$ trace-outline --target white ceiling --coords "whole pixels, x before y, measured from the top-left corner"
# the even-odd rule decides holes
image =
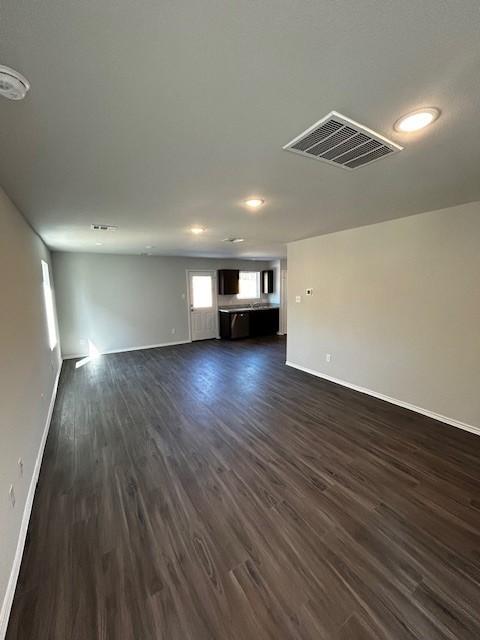
[[[0,20],[0,63],[19,69],[31,82],[31,93],[20,103],[0,99],[0,180],[4,189],[53,249],[129,253],[146,251],[145,245],[154,245],[153,253],[269,257],[283,256],[288,241],[480,199],[480,6],[477,0],[354,0],[338,2],[327,0],[44,0],[2,0]],[[403,152],[352,172],[284,152],[281,147],[334,108],[406,146]],[[400,135],[392,131],[392,123],[405,112],[432,104],[443,110],[440,120],[420,134]],[[242,199],[257,194],[267,201],[261,212],[253,214],[242,207]],[[118,225],[120,230],[101,237],[89,229],[91,222]],[[194,223],[207,227],[205,235],[194,238],[188,230]],[[227,236],[244,236],[245,243],[231,246],[220,241]]]

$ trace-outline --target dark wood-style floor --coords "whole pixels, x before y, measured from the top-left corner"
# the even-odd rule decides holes
[[[480,632],[480,438],[284,366],[285,343],[282,339],[230,342],[215,341],[105,356],[76,370],[73,360],[64,364],[8,632],[7,640],[228,640],[232,639],[379,640],[479,640]]]

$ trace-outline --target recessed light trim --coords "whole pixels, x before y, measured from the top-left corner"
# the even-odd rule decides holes
[[[440,115],[440,110],[435,107],[430,107],[426,108],[422,108],[409,113],[403,116],[396,121],[394,125],[395,130],[402,133],[411,133],[422,129],[436,121]]]
[[[96,242],[96,246],[101,246],[104,244],[101,242]]]
[[[22,100],[26,95],[30,88],[30,84],[26,78],[18,72],[6,66],[0,65],[0,95],[12,100]]]
[[[205,228],[197,226],[195,226],[190,228],[191,233],[195,235],[199,235],[205,232]]]
[[[246,206],[247,206],[252,209],[257,209],[261,207],[265,202],[265,200],[260,198],[250,198],[246,200],[245,201]]]

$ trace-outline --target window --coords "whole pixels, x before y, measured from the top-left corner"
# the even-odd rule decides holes
[[[192,284],[192,305],[194,309],[209,308],[213,307],[212,290],[212,277],[209,275],[193,275],[191,280]]]
[[[41,263],[42,267],[43,285],[44,300],[45,304],[47,321],[48,333],[50,349],[53,350],[57,344],[57,336],[55,318],[55,314],[53,302],[53,296],[51,287],[48,263],[42,260]]]
[[[239,276],[239,292],[237,296],[240,299],[256,299],[260,298],[260,272],[240,271]]]

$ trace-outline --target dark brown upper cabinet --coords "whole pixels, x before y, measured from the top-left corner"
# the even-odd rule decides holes
[[[218,270],[218,295],[234,295],[239,293],[239,270],[224,269],[226,270]]]
[[[274,274],[273,270],[264,270],[261,275],[262,275],[261,285],[262,293],[265,294],[274,293]]]

